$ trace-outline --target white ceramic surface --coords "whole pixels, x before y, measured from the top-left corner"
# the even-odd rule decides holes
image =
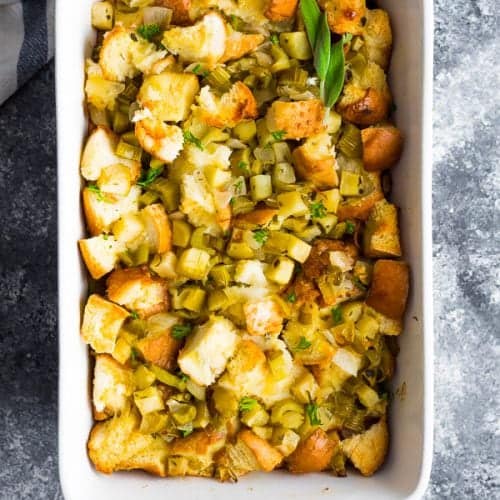
[[[394,49],[391,70],[391,87],[397,104],[396,121],[407,137],[404,155],[394,173],[394,200],[400,207],[405,257],[410,262],[412,271],[412,289],[407,313],[405,334],[400,338],[401,349],[394,388],[406,382],[406,399],[394,398],[391,414],[391,450],[385,466],[370,479],[351,473],[347,479],[336,478],[326,473],[298,476],[277,472],[270,474],[253,473],[244,477],[236,484],[220,484],[214,480],[194,478],[160,479],[138,472],[126,472],[107,476],[95,472],[86,454],[86,443],[92,420],[89,395],[88,350],[79,337],[81,314],[86,295],[85,273],[80,260],[76,242],[84,233],[80,201],[79,157],[86,132],[86,118],[84,114],[84,60],[91,50],[93,36],[88,13],[93,0],[58,0],[56,15],[56,64],[58,137],[59,311],[59,458],[60,480],[67,500],[137,500],[150,500],[163,498],[217,500],[282,498],[311,500],[324,498],[386,500],[422,497],[430,474],[432,451],[433,393],[431,235],[431,199],[432,11],[432,0],[384,0],[379,3],[390,11],[394,33]]]

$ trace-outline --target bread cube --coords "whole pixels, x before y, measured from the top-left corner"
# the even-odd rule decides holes
[[[399,233],[397,207],[384,199],[378,202],[374,205],[366,222],[363,238],[363,246],[365,255],[369,257],[401,257],[401,249]]]
[[[79,240],[79,248],[87,268],[93,279],[99,279],[113,269],[116,265],[119,259],[119,254],[125,250],[125,246],[119,242],[111,235],[101,235],[90,238]]]

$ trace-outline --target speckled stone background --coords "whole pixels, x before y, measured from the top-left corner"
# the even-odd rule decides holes
[[[500,297],[499,234],[500,156],[498,138],[500,133],[499,0],[437,0],[435,10],[434,138],[434,176],[433,180],[434,228],[435,346],[435,449],[431,482],[426,495],[426,499],[500,499],[499,482],[499,353]],[[56,173],[54,71],[51,63],[0,109],[0,500],[61,498],[57,468],[57,404]]]

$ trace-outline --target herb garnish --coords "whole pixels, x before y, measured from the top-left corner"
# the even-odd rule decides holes
[[[87,187],[88,190],[96,194],[97,196],[98,201],[105,201],[105,198],[101,190],[97,185],[93,184],[88,184]]]
[[[131,317],[135,320],[139,319],[139,316],[137,312],[135,311],[131,311],[130,314]]]
[[[270,40],[273,45],[278,45],[279,43],[279,38],[277,34],[276,33],[272,33],[270,37]]]
[[[257,405],[257,401],[255,399],[247,397],[244,397],[240,400],[239,405],[239,411],[244,412],[252,410]]]
[[[253,231],[253,237],[256,242],[262,245],[265,244],[268,238],[268,231],[265,229],[257,229]]]
[[[355,230],[355,225],[352,221],[348,220],[346,222],[345,234],[354,234]]]
[[[303,336],[301,336],[299,341],[295,348],[296,351],[304,350],[309,348],[310,346],[311,348],[312,343],[309,341]]]
[[[295,303],[297,299],[296,293],[293,291],[287,295],[287,301],[291,303]]]
[[[137,183],[140,187],[147,188],[156,178],[160,176],[163,171],[164,168],[165,167],[161,166],[157,168],[151,168],[146,172],[144,172],[141,176],[141,177]]]
[[[271,131],[271,135],[275,141],[281,141],[286,135],[286,131],[284,130],[280,130],[272,132]]]
[[[316,202],[311,203],[310,208],[311,217],[314,219],[323,218],[327,215],[327,210],[322,201],[321,200]]]
[[[306,405],[305,409],[311,425],[321,425],[322,423],[319,417],[318,412],[318,408],[317,404],[311,402]]]
[[[341,323],[342,323],[343,319],[342,311],[339,305],[336,307],[332,308],[331,312],[332,314],[332,318],[335,326]]]
[[[153,38],[161,32],[160,26],[157,24],[144,24],[146,25],[142,25],[137,28],[137,33],[143,38],[151,42]]]
[[[177,340],[181,340],[191,333],[193,327],[189,324],[181,324],[183,325],[177,324],[179,325],[174,325],[171,331],[171,334],[173,338]]]
[[[195,136],[188,130],[187,130],[183,132],[183,134],[185,142],[191,143],[195,145],[198,149],[203,150],[203,146],[200,140],[200,139]]]

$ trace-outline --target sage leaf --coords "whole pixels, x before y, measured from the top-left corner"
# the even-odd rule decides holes
[[[317,74],[321,80],[325,80],[329,68],[331,47],[331,33],[328,24],[326,14],[323,13],[320,19],[318,34],[314,50],[314,63]]]
[[[300,0],[299,8],[303,19],[306,30],[307,35],[311,46],[313,50],[316,44],[321,14],[319,7],[316,0]]]
[[[325,104],[329,109],[335,104],[341,94],[344,83],[345,73],[345,61],[343,48],[345,41],[344,36],[338,42],[332,45],[328,69],[325,78],[325,85],[324,90],[325,100]]]

